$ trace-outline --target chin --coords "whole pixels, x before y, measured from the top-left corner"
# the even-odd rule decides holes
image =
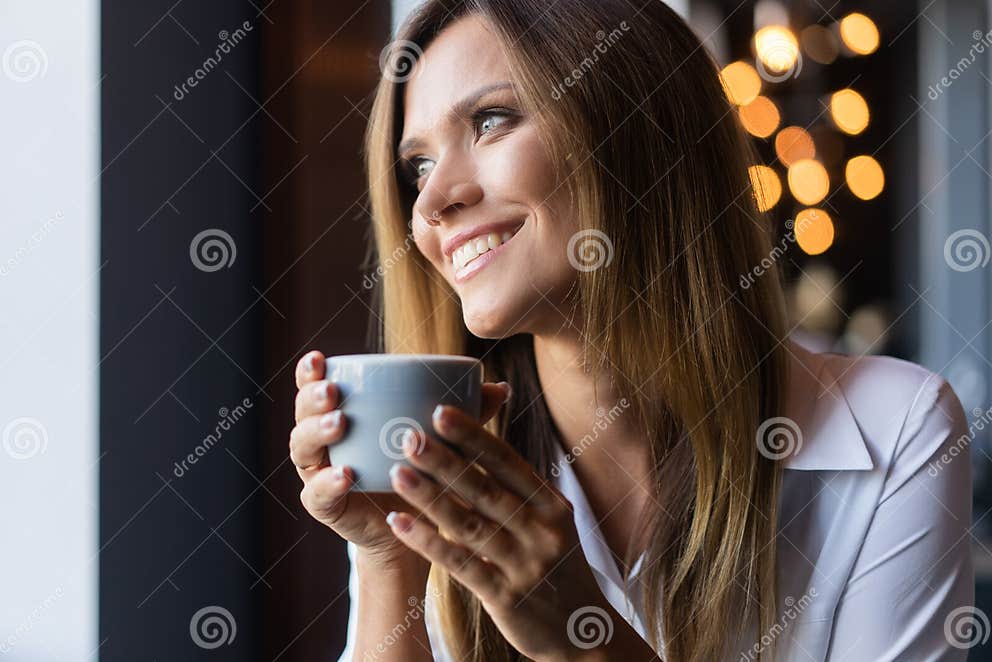
[[[477,318],[465,316],[464,321],[467,328],[475,337],[486,339],[499,339],[508,337],[516,333],[507,325],[495,323],[490,320],[481,320]]]
[[[521,315],[527,308],[517,311],[517,307],[495,306],[463,307],[463,320],[466,327],[471,333],[477,337],[485,339],[497,339],[506,338],[520,332]]]

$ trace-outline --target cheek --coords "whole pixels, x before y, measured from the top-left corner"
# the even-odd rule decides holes
[[[505,173],[505,178],[500,185],[506,198],[525,204],[531,215],[528,252],[529,271],[540,284],[549,285],[550,280],[567,280],[575,274],[567,259],[566,248],[569,240],[578,229],[578,221],[571,206],[567,187],[556,178],[554,165],[535,132],[529,131],[522,134],[513,150],[506,150],[501,159],[499,172]]]
[[[421,221],[414,221],[413,226],[412,237],[417,249],[436,267],[440,267],[442,257],[440,247],[440,240],[435,232]]]
[[[484,187],[499,191],[500,198],[522,202],[534,208],[553,195],[556,185],[554,178],[553,165],[536,132],[532,127],[522,127],[503,139],[497,149],[492,149],[481,170],[485,175]]]

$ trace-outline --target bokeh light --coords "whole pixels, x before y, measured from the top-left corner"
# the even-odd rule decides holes
[[[782,186],[779,176],[772,168],[764,165],[755,165],[748,168],[752,188],[759,211],[767,211],[776,205],[781,198]]]
[[[841,284],[840,275],[835,268],[821,260],[810,260],[804,267],[795,284],[790,290],[791,308],[794,312],[796,321],[800,320],[804,328],[831,335],[843,322],[842,311],[845,304],[845,291]]]
[[[736,105],[746,105],[752,102],[761,92],[761,80],[756,70],[748,63],[741,61],[737,61],[727,65],[721,70],[720,77],[725,91],[729,100]]]
[[[860,134],[867,126],[870,119],[870,114],[868,106],[864,98],[857,92],[849,88],[845,88],[832,94],[830,100],[830,111],[834,122],[840,130],[851,135]]]
[[[818,255],[830,248],[834,240],[834,225],[832,220],[826,212],[818,208],[807,208],[797,214],[794,224],[794,231],[797,243],[804,252],[810,255]]]
[[[835,61],[839,53],[839,45],[836,35],[830,30],[816,23],[805,28],[800,35],[800,39],[803,49],[810,58],[821,64],[830,64]]]
[[[760,138],[767,138],[775,132],[780,122],[780,115],[777,107],[771,100],[764,96],[759,96],[750,103],[740,107],[739,112],[742,124],[750,134]]]
[[[787,178],[789,188],[795,200],[805,205],[813,205],[823,200],[829,190],[829,175],[821,163],[812,159],[802,159],[789,166]]]
[[[797,39],[788,28],[776,24],[760,28],[754,37],[755,54],[766,69],[773,74],[780,74],[795,68],[799,54],[799,45]]]
[[[802,159],[813,159],[816,155],[816,150],[813,138],[805,129],[797,126],[789,126],[782,129],[776,136],[774,144],[776,154],[783,165],[787,167]]]
[[[884,188],[884,172],[877,160],[870,156],[860,155],[849,160],[845,169],[845,176],[848,187],[855,196],[863,200],[870,200],[878,196]]]
[[[874,52],[878,48],[880,39],[878,28],[870,18],[863,14],[855,12],[847,15],[840,22],[840,34],[845,46],[853,52],[859,55],[866,55]]]

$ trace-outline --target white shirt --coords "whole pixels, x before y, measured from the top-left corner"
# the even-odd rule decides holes
[[[959,622],[974,603],[974,576],[970,553],[971,485],[970,439],[967,419],[959,400],[946,380],[915,364],[890,357],[811,353],[790,339],[786,345],[790,359],[791,386],[783,412],[801,431],[801,443],[791,445],[784,461],[778,548],[780,628],[742,643],[733,661],[756,659],[755,647],[774,639],[778,648],[777,660],[820,662],[964,660],[968,657]],[[631,569],[631,595],[624,595],[622,579],[584,493],[562,450],[556,446],[560,475],[554,483],[573,506],[581,547],[607,600],[647,640],[638,581],[643,555]],[[358,596],[353,544],[349,543],[351,608],[347,645],[338,662],[349,662],[354,652]],[[435,662],[452,662],[433,621],[432,597],[427,595],[424,609]]]

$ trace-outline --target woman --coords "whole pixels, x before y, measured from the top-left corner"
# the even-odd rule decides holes
[[[969,556],[970,480],[965,413],[945,380],[915,365],[891,358],[812,354],[787,339],[779,277],[772,270],[742,287],[740,278],[771,253],[770,224],[757,212],[746,169],[752,157],[710,58],[681,19],[660,1],[429,0],[408,20],[395,43],[412,56],[405,66],[390,58],[376,97],[367,137],[367,161],[379,272],[382,347],[387,352],[469,354],[483,359],[488,381],[480,422],[450,407],[439,408],[430,434],[411,436],[406,455],[417,470],[394,468],[392,496],[349,492],[355,473],[329,464],[326,451],[347,429],[335,385],[324,379],[322,355],[311,351],[298,365],[297,422],[289,447],[304,484],[301,499],[311,514],[350,542],[352,611],[344,660],[647,660],[882,660],[965,659],[945,628],[955,609],[972,605],[973,577]],[[962,447],[952,460],[930,469],[953,446]]]

